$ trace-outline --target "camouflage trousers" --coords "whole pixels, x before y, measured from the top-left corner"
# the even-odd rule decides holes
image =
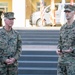
[[[11,65],[7,65],[5,66],[0,68],[0,75],[18,75],[18,67],[16,66]]]
[[[73,63],[58,63],[57,70],[57,75],[75,75],[75,62],[71,62]]]

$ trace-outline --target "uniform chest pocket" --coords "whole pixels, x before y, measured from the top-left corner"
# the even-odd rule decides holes
[[[7,43],[7,41],[1,40],[0,41],[0,48],[3,49],[6,47]]]
[[[8,41],[8,44],[13,46],[17,44],[17,38],[15,36],[14,38],[10,38]]]

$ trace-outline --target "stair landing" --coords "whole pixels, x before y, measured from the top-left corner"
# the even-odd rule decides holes
[[[22,50],[23,50],[27,51],[25,50],[29,51],[27,50],[32,51],[38,51],[36,50],[41,51],[46,51],[44,50],[49,51],[53,51],[57,50],[57,45],[22,45]]]

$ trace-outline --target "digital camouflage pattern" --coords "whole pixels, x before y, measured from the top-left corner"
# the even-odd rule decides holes
[[[0,71],[0,75],[12,75],[17,75],[18,71],[17,72],[18,68],[18,64],[17,60],[19,59],[22,49],[22,47],[21,49],[22,43],[21,38],[18,32],[12,29],[11,31],[7,32],[4,28],[4,26],[1,30],[0,28],[0,68],[1,66]],[[16,59],[16,60],[13,64],[9,65],[8,66],[5,62],[6,59],[11,58],[12,58],[12,57]],[[10,71],[10,73],[8,74],[8,68]]]
[[[11,19],[15,19],[14,14],[14,12],[5,12],[4,15],[5,18]]]
[[[60,49],[61,47],[62,50],[66,50],[70,49],[74,50],[70,53],[62,53],[60,56],[59,54],[58,63],[57,69],[58,67],[57,74],[58,75],[75,75],[75,21],[71,24],[73,25],[68,25],[66,24],[61,27],[60,32],[60,36],[58,44],[58,48]]]
[[[69,11],[74,11],[75,10],[75,6],[73,5],[65,5],[65,7],[63,8],[65,8],[64,12]]]

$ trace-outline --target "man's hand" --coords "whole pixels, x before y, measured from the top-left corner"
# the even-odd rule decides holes
[[[59,50],[56,50],[56,52],[59,56],[60,55],[63,53]]]
[[[10,62],[11,60],[13,64],[15,61],[15,59],[14,58],[10,58]]]
[[[10,64],[12,64],[16,61],[15,60],[14,58],[9,58],[11,59],[6,59],[5,63],[9,65]]]
[[[10,64],[10,59],[6,59],[5,63],[8,64]]]
[[[62,50],[63,53],[70,53],[74,50],[69,49],[67,50]]]

